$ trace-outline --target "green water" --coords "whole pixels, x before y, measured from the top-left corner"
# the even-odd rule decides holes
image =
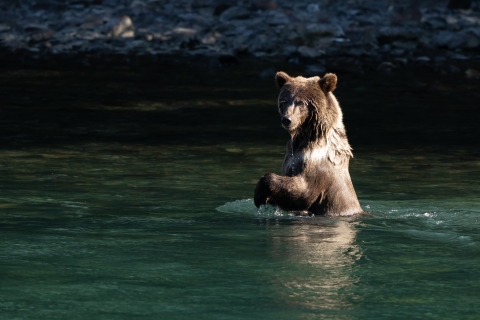
[[[256,180],[264,173],[280,171],[287,135],[280,126],[275,104],[276,94],[272,79],[257,78],[258,68],[241,67],[217,71],[175,68],[169,69],[27,70],[13,67],[0,72],[0,319],[407,319],[476,319],[480,318],[480,236],[477,230],[480,218],[479,85],[477,81],[435,75],[419,70],[391,76],[339,74],[338,98],[344,110],[346,128],[356,157],[351,161],[351,175],[362,206],[369,214],[349,219],[297,218],[269,207],[257,212],[251,201]]]

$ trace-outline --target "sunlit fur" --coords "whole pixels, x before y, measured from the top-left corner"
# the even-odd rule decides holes
[[[280,92],[278,100],[280,117],[286,117],[292,120],[290,125],[284,126],[291,136],[291,140],[287,144],[287,150],[282,168],[283,176],[268,174],[262,177],[257,185],[255,192],[255,202],[257,206],[268,202],[276,205],[285,210],[299,212],[308,210],[312,214],[345,215],[350,215],[362,212],[355,193],[348,170],[349,159],[353,156],[347,139],[343,122],[343,116],[338,102],[332,92],[336,88],[337,78],[335,74],[326,74],[323,78],[317,77],[306,78],[302,77],[293,78],[283,72],[277,72],[275,80]]]

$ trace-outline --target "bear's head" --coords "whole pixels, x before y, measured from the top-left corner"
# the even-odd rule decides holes
[[[281,118],[282,126],[289,132],[292,137],[299,135],[308,135],[310,140],[316,140],[326,135],[328,131],[333,128],[344,131],[341,111],[337,101],[332,92],[336,88],[337,78],[335,74],[328,73],[322,78],[317,76],[308,78],[300,77],[292,77],[284,72],[278,72],[275,77],[276,84],[280,91],[278,99],[278,107]]]

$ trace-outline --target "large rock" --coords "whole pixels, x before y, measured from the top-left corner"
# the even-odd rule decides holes
[[[324,53],[317,49],[305,46],[300,46],[298,49],[299,54],[303,57],[306,58],[311,58],[313,59],[321,56]]]
[[[245,7],[239,6],[234,6],[222,12],[220,16],[220,21],[223,22],[228,22],[232,20],[243,20],[247,19],[251,17],[251,12],[247,9]]]
[[[259,10],[276,10],[278,7],[275,1],[269,0],[255,0],[257,1],[253,1],[253,5],[254,9]]]
[[[130,3],[130,7],[134,15],[142,14],[147,12],[147,5],[144,1],[138,0],[133,0],[131,4]]]
[[[288,16],[283,12],[270,10],[271,11],[266,11],[265,16],[265,22],[270,25],[285,25],[290,23],[290,20]]]
[[[345,35],[343,30],[341,26],[337,24],[329,24],[315,23],[311,23],[313,24],[308,24],[305,31],[307,35],[312,36],[329,37],[327,36],[334,37],[340,37]]]
[[[432,17],[428,17],[424,19],[422,19],[422,23],[423,22],[431,28],[434,29],[444,29],[447,27],[447,23],[444,17],[440,16],[434,16]]]
[[[480,41],[476,34],[476,30],[470,30],[466,29],[461,31],[441,31],[435,35],[433,40],[434,44],[438,47],[448,47],[449,49],[468,48],[476,48],[480,46]]]
[[[46,29],[34,33],[32,34],[31,39],[32,41],[37,42],[44,41],[50,39],[54,36],[55,32],[51,29]]]
[[[296,42],[299,44],[302,44],[310,47],[314,47],[325,48],[330,46],[330,45],[336,38],[344,36],[343,30],[341,26],[337,24],[322,24],[317,23],[313,24],[308,24],[305,29],[301,31],[303,34],[303,43]]]
[[[120,18],[111,20],[107,25],[111,28],[109,34],[114,37],[133,37],[134,28],[133,23],[130,17],[125,15],[121,17]]]
[[[420,28],[406,27],[398,27],[386,26],[388,27],[383,27],[379,29],[378,33],[377,38],[382,41],[408,40],[413,40],[418,39],[422,36],[423,32]]]
[[[10,30],[12,28],[8,25],[4,24],[0,24],[0,32],[2,32]]]

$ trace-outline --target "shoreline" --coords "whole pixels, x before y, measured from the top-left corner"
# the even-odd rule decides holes
[[[241,1],[234,3],[216,0],[191,1],[183,0],[171,4],[167,1],[124,1],[116,0],[94,1],[65,1],[61,6],[58,2],[46,0],[43,4],[0,5],[0,60],[3,65],[14,64],[22,66],[51,66],[71,63],[81,67],[108,65],[148,65],[179,61],[180,66],[186,63],[209,69],[219,69],[252,62],[268,65],[282,63],[304,66],[307,74],[320,74],[326,71],[341,71],[361,74],[373,70],[385,73],[391,73],[406,66],[428,66],[444,74],[462,73],[475,67],[480,60],[480,7],[477,3],[470,10],[449,10],[442,1],[433,4],[427,0],[417,1],[358,0],[350,3],[327,1],[315,3],[302,0],[294,2],[283,0],[274,1],[258,0]]]

